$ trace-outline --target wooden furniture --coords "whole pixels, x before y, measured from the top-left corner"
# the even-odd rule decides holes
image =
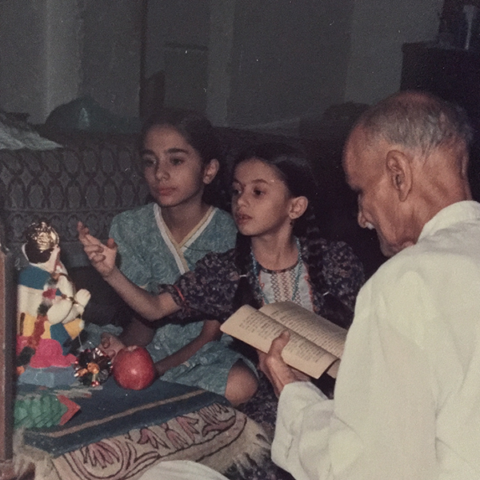
[[[465,23],[466,19],[463,10],[465,6],[480,8],[480,0],[444,0],[442,11],[440,17],[439,36],[443,41],[448,43],[452,46],[463,47],[465,46],[466,34],[467,27]],[[474,20],[478,22],[478,18]]]
[[[403,45],[403,60],[401,80],[401,90],[418,89],[428,91],[448,101],[456,102],[466,110],[474,126],[478,127],[480,123],[480,53],[459,49],[447,49],[425,43],[408,43]]]
[[[401,90],[408,90],[415,89],[428,91],[446,100],[457,103],[465,109],[475,126],[480,125],[480,54],[466,50],[441,48],[424,43],[406,43],[403,47],[403,59],[401,85]]]

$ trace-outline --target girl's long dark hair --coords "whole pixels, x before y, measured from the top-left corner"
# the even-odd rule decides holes
[[[307,267],[313,290],[321,292],[325,290],[325,284],[322,272],[321,236],[315,212],[318,200],[318,189],[310,163],[304,154],[295,148],[286,144],[276,143],[260,144],[247,150],[235,162],[234,169],[243,162],[253,159],[257,159],[274,168],[287,187],[292,197],[305,196],[309,202],[307,209],[301,217],[295,220],[293,227],[293,234],[300,239],[302,247],[302,258]],[[252,276],[251,243],[251,238],[238,233],[235,250],[235,263],[240,275],[240,281],[232,304],[236,309],[245,304],[249,304],[257,308],[260,307],[260,299],[255,296]]]
[[[226,183],[224,161],[220,145],[215,129],[207,118],[198,112],[191,110],[168,108],[152,114],[144,123],[141,131],[139,149],[140,151],[144,148],[145,138],[150,129],[156,126],[165,126],[173,128],[197,151],[200,156],[203,165],[205,166],[213,159],[217,159],[220,166],[219,170],[215,178],[210,184],[206,185],[204,190],[203,199],[207,204],[211,204],[224,208],[227,202],[227,193],[224,187]]]

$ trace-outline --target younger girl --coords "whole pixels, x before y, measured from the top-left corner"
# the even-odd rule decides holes
[[[219,170],[219,150],[213,127],[207,119],[195,112],[171,110],[153,116],[146,123],[142,131],[140,151],[144,175],[153,203],[122,213],[113,218],[110,235],[118,246],[119,268],[127,278],[145,292],[158,293],[158,284],[172,283],[182,274],[188,271],[209,251],[224,252],[234,246],[236,230],[232,217],[224,211],[209,205],[205,197]],[[197,320],[185,324],[169,323],[160,328],[136,315],[118,339],[109,335],[103,335],[102,346],[112,357],[121,346],[134,344],[146,346],[156,364],[157,371],[165,380],[197,386],[225,395],[234,403],[246,400],[256,390],[256,376],[239,354],[228,348],[231,338],[221,335],[219,322],[197,314]]]
[[[105,246],[89,234],[87,228],[79,224],[79,237],[91,262],[111,286],[138,312],[151,321],[157,320],[178,311],[183,319],[198,313],[223,321],[243,304],[248,303],[256,307],[276,301],[290,300],[343,326],[349,326],[357,293],[363,282],[363,268],[349,247],[344,242],[328,242],[320,237],[313,206],[317,192],[313,174],[306,159],[291,147],[280,144],[265,144],[246,152],[237,162],[234,169],[232,211],[239,231],[235,248],[224,253],[210,253],[197,263],[195,269],[183,275],[172,285],[163,285],[160,294],[152,295],[133,285],[115,266],[116,247],[110,239]]]

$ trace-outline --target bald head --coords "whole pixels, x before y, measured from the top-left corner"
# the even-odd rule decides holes
[[[442,209],[450,204],[471,198],[467,177],[468,153],[471,131],[465,115],[462,110],[431,95],[419,92],[402,92],[388,98],[366,111],[360,118],[349,137],[345,148],[344,165],[348,183],[359,195],[359,225],[373,228],[377,230],[383,252],[389,256],[416,242],[426,222]]]

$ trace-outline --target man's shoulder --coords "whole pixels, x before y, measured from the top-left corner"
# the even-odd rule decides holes
[[[425,348],[434,329],[436,332],[449,331],[462,324],[457,318],[460,311],[464,325],[469,322],[473,311],[475,316],[480,306],[480,298],[476,287],[480,282],[480,242],[474,238],[459,239],[456,245],[452,242],[456,237],[444,242],[432,235],[428,240],[423,240],[414,245],[403,250],[385,262],[362,288],[357,298],[355,319],[353,323],[358,329],[363,325],[374,325],[382,330],[386,325]],[[456,327],[451,327],[454,320]]]
[[[385,293],[389,291],[394,292],[399,289],[414,289],[421,285],[426,289],[437,288],[442,281],[446,289],[451,281],[460,281],[464,278],[480,278],[480,228],[476,228],[469,233],[459,234],[455,232],[444,231],[423,239],[416,244],[406,248],[389,259],[374,273],[369,282],[375,290]]]

